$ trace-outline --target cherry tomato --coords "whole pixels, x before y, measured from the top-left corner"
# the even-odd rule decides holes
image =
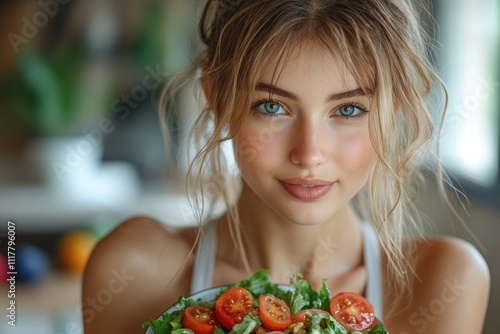
[[[310,308],[312,309],[308,309],[300,311],[294,315],[292,317],[292,323],[301,322],[305,322],[309,317],[307,313],[317,313],[330,314],[326,311],[321,309]]]
[[[259,313],[263,326],[268,329],[272,331],[281,331],[287,328],[292,322],[291,313],[289,308],[284,301],[274,296],[270,295],[260,295],[259,298]]]
[[[195,332],[195,334],[212,334],[214,331],[216,326],[220,327],[217,321],[215,313],[213,310],[200,306],[191,306],[186,308],[183,318],[183,326]]]
[[[215,307],[216,318],[225,328],[230,329],[236,324],[241,323],[246,315],[251,312],[254,312],[255,308],[253,305],[254,303],[254,299],[249,291],[240,287],[234,287],[224,293],[217,299]]]
[[[330,304],[330,314],[343,326],[350,331],[362,331],[370,328],[375,324],[375,319],[373,307],[368,300],[362,296],[355,293],[347,292],[342,292],[332,297]]]

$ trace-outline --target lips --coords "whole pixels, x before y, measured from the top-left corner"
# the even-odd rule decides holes
[[[321,198],[326,195],[333,185],[335,183],[333,182],[316,179],[287,179],[285,180],[279,180],[284,189],[293,197],[303,201],[312,201],[317,200]]]

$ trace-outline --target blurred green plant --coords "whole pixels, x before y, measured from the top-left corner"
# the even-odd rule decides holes
[[[97,47],[94,40],[89,40],[87,27],[82,28],[83,35],[64,47],[52,50],[47,44],[40,50],[28,47],[22,48],[16,58],[15,66],[8,76],[0,77],[0,97],[3,102],[3,107],[28,135],[35,137],[58,135],[75,135],[86,125],[93,126],[96,122],[109,113],[112,100],[124,92],[129,92],[131,88],[142,82],[147,67],[154,67],[172,63],[172,57],[168,51],[173,49],[169,35],[177,35],[177,27],[169,24],[171,16],[175,16],[175,10],[159,0],[151,0],[142,4],[143,10],[137,13],[140,17],[140,22],[132,39],[128,40],[119,33],[111,36],[111,40],[98,40]],[[93,36],[98,38],[110,34],[98,33]],[[115,11],[110,11],[109,15],[117,15]],[[126,43],[120,45],[121,37]],[[89,19],[96,26],[102,27]],[[118,20],[123,25],[126,21]]]
[[[142,22],[137,35],[130,47],[130,57],[137,68],[143,71],[146,66],[150,66],[157,63],[165,62],[168,55],[168,40],[165,36],[169,28],[169,24],[168,11],[164,3],[160,1],[149,1],[144,7]]]
[[[97,95],[92,91],[92,85],[85,79],[87,67],[85,53],[76,48],[57,53],[50,53],[44,54],[39,51],[31,49],[22,50],[18,55],[14,69],[6,76],[0,79],[0,92],[6,111],[11,113],[28,134],[34,136],[43,136],[65,134],[70,134],[76,130],[79,119],[86,118],[91,114],[102,113],[107,111],[105,106],[99,106],[97,101],[110,92],[101,91]],[[87,100],[86,103],[95,102],[91,110],[82,103],[82,98]]]

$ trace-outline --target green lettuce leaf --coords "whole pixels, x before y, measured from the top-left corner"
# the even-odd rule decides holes
[[[260,321],[259,317],[251,313],[248,313],[243,319],[241,323],[234,325],[232,329],[229,333],[232,334],[248,334],[254,330],[257,326],[261,325],[261,321]]]
[[[300,274],[295,274],[291,280],[291,284],[294,289],[289,304],[292,314],[295,314],[304,309],[315,308],[322,309],[326,311],[329,311],[330,293],[326,285],[326,278],[322,282],[322,286],[319,292],[314,289]]]
[[[313,312],[310,316],[310,320],[305,324],[307,329],[306,330],[307,333],[316,334],[348,334],[347,330],[330,315],[329,314],[317,313]]]
[[[149,321],[142,324],[142,328],[152,327],[151,328],[155,334],[190,334],[194,333],[191,330],[183,328],[182,321],[183,313],[186,308],[195,304],[193,300],[180,296],[176,304],[179,310],[169,313],[164,314],[158,319],[154,319],[150,318]]]
[[[384,326],[380,323],[376,325],[368,334],[387,334],[387,331]]]
[[[184,328],[181,328],[174,330],[170,333],[175,334],[194,334],[194,332],[192,330]]]
[[[166,321],[162,320],[166,317],[162,316],[161,319],[156,319],[150,318],[149,321],[145,322],[142,324],[142,328],[145,328],[150,327],[155,334],[166,334],[170,331],[168,327],[168,321]]]
[[[214,333],[212,334],[225,334],[225,332],[219,327],[215,327]]]
[[[246,289],[252,294],[254,298],[258,298],[258,296],[265,294],[271,294],[277,297],[286,301],[287,297],[287,293],[279,288],[278,284],[273,283],[270,277],[268,269],[260,269],[253,274],[248,280],[243,280],[236,284],[229,286],[232,287],[237,286],[242,287]]]
[[[316,307],[322,309],[326,311],[329,311],[331,296],[330,292],[326,285],[327,278],[326,280],[326,278],[322,280],[322,286],[320,289],[319,293]]]

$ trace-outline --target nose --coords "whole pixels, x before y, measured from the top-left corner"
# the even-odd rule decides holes
[[[329,144],[326,139],[325,135],[323,135],[324,130],[322,124],[317,124],[315,125],[311,122],[304,122],[301,124],[296,124],[297,129],[294,132],[292,141],[293,145],[290,154],[290,159],[293,164],[306,168],[311,168],[322,164],[326,158],[324,152],[327,144]]]

